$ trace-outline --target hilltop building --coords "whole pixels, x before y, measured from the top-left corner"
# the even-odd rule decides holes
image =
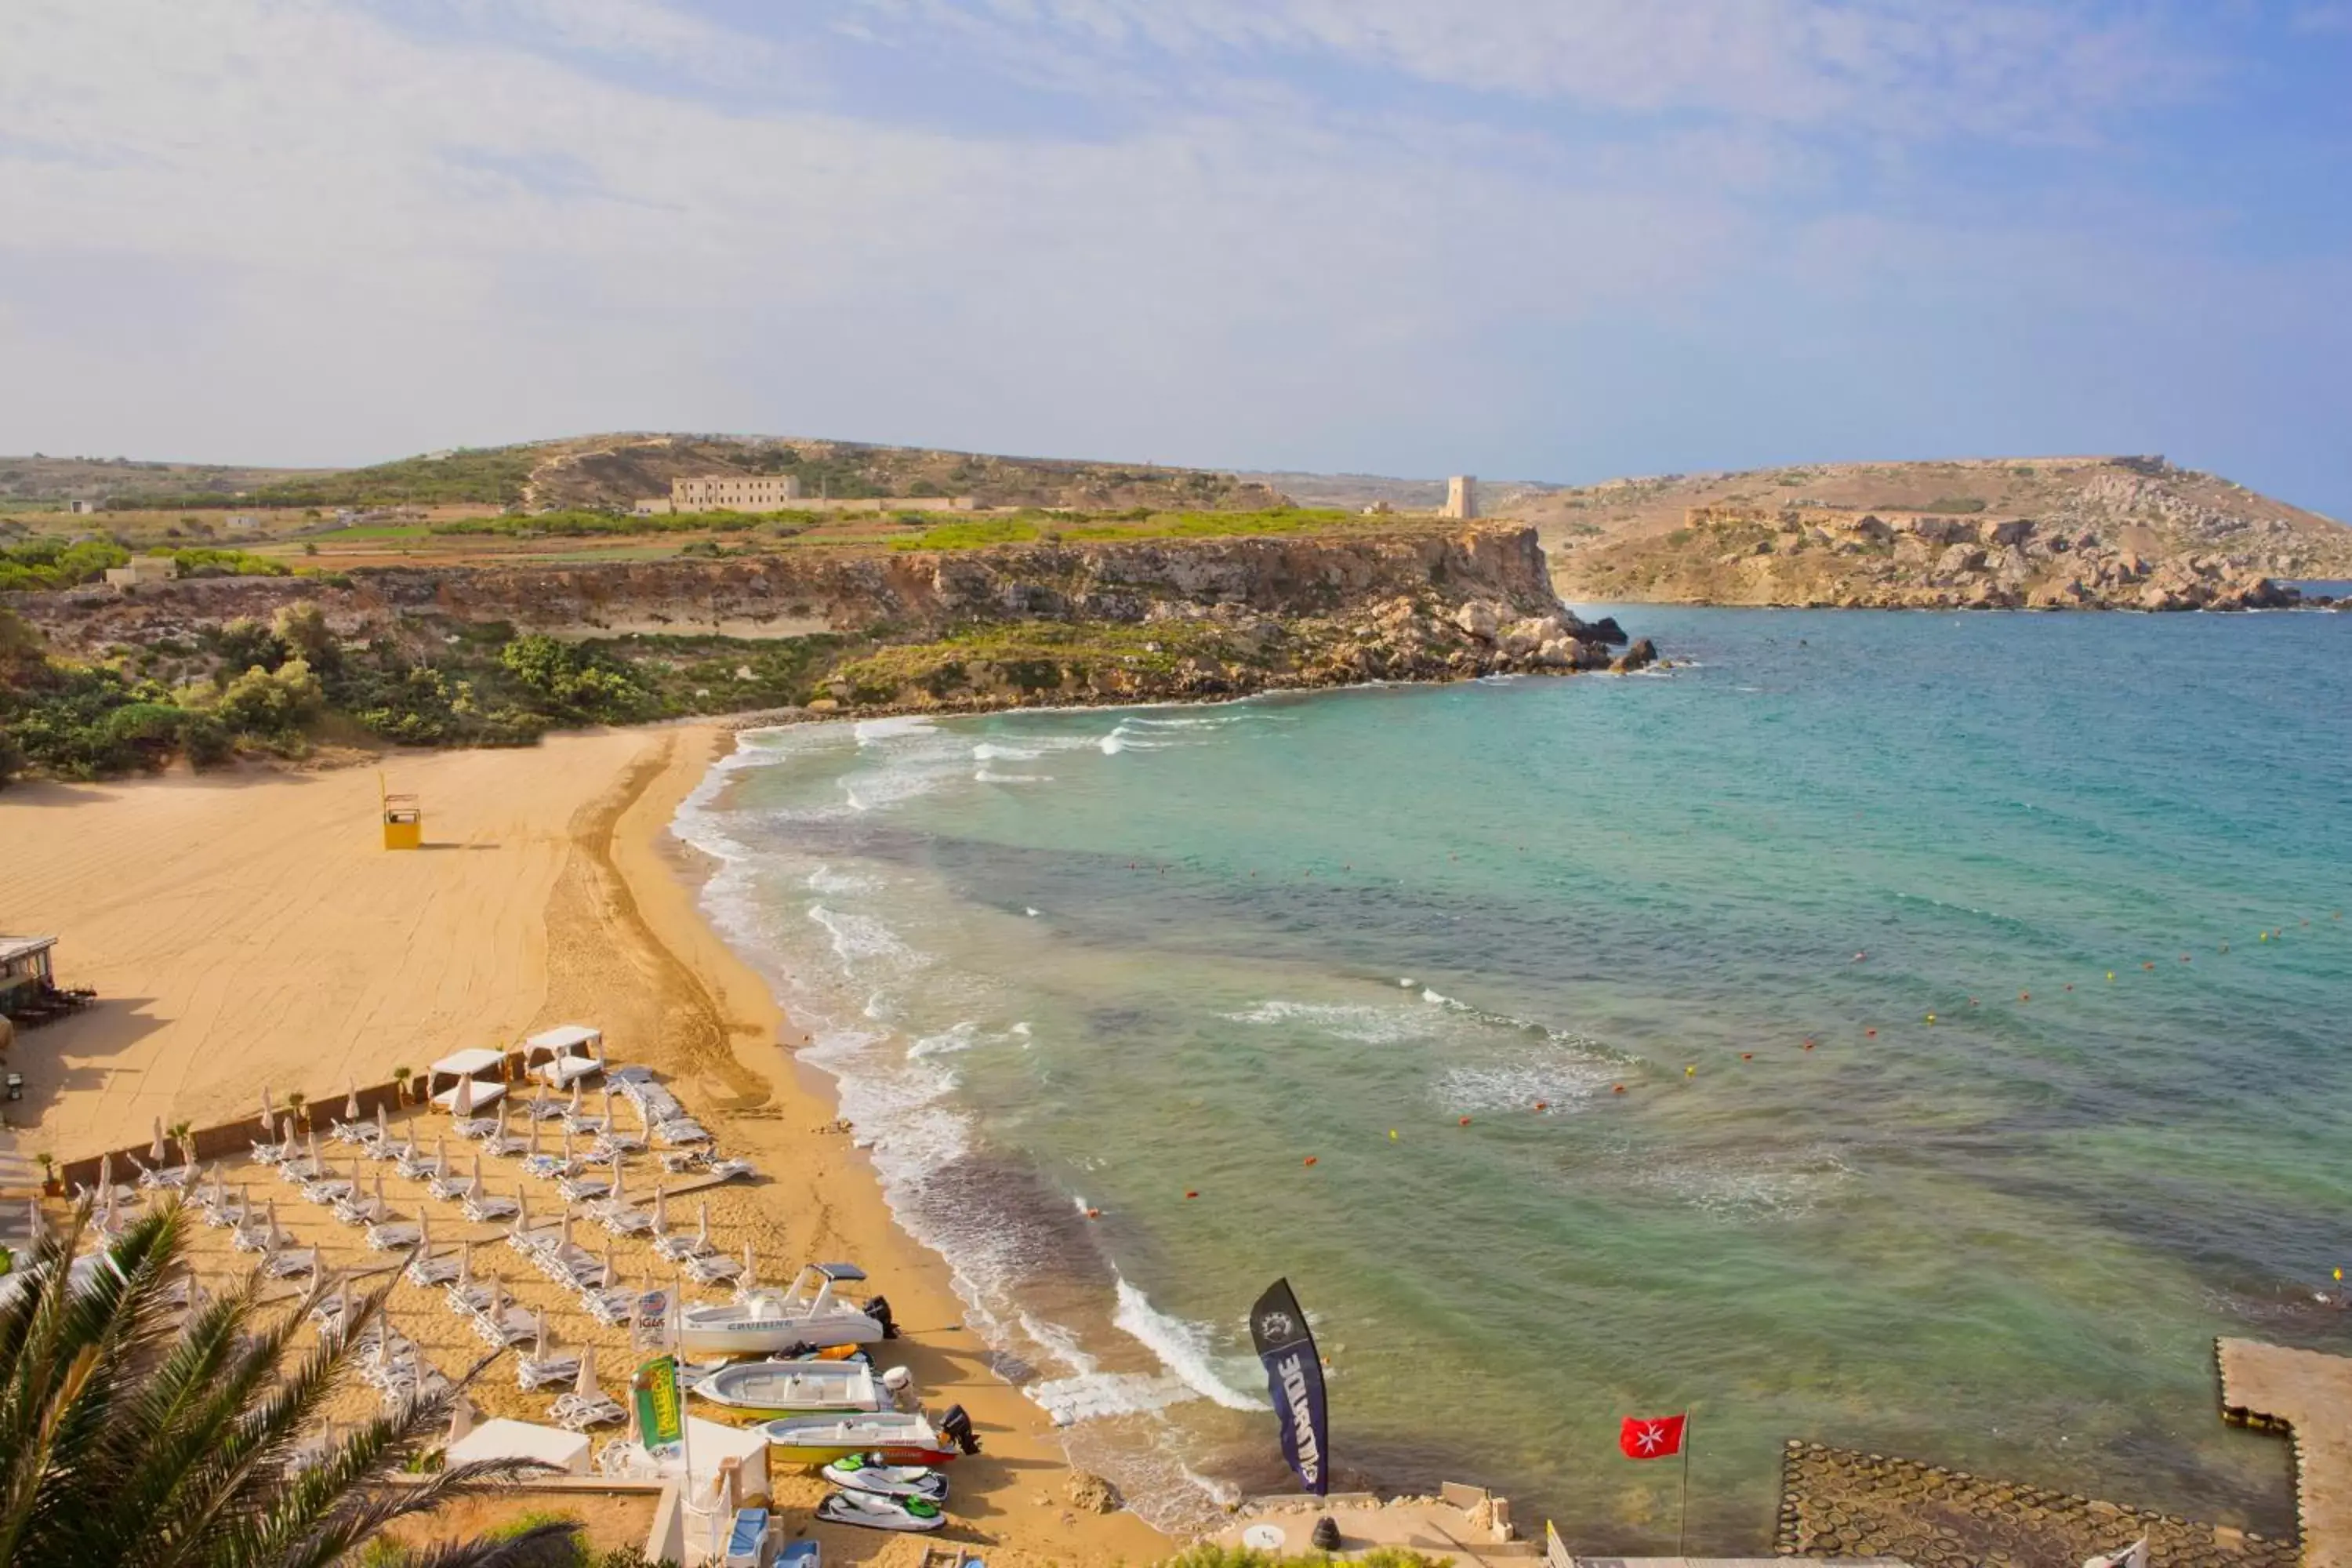
[[[1475,476],[1457,475],[1449,478],[1447,499],[1441,514],[1444,519],[1469,520],[1478,517],[1477,481]]]
[[[671,485],[671,510],[681,512],[723,510],[755,512],[779,510],[801,500],[803,489],[797,475],[764,476],[724,474],[673,479]]]
[[[74,500],[68,502],[68,510],[70,515],[94,515],[100,510],[98,501],[87,500]]]

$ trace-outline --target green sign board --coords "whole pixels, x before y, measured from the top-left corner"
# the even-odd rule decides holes
[[[667,1355],[644,1362],[632,1379],[632,1396],[635,1405],[640,1442],[649,1453],[678,1444],[683,1438],[683,1413],[676,1358]]]

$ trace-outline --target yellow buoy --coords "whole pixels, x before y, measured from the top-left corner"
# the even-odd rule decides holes
[[[1695,1077],[1696,1071],[1696,1065],[1686,1066],[1685,1072],[1686,1079]]]
[[[1397,1130],[1391,1129],[1388,1135],[1391,1141],[1396,1141],[1399,1136]]]
[[[1929,1025],[1934,1025],[1937,1021],[1937,1016],[1933,1013],[1929,1013],[1925,1016],[1925,1022]]]

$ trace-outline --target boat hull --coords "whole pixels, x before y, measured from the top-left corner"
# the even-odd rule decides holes
[[[738,1363],[709,1374],[691,1386],[691,1394],[737,1416],[765,1420],[798,1415],[851,1415],[877,1413],[887,1408],[887,1391],[867,1366],[838,1363]]]

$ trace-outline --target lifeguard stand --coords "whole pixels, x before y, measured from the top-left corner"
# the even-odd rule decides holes
[[[383,847],[387,850],[419,849],[422,843],[422,812],[418,795],[412,794],[393,794],[384,791],[383,779],[379,774],[379,784]]]

